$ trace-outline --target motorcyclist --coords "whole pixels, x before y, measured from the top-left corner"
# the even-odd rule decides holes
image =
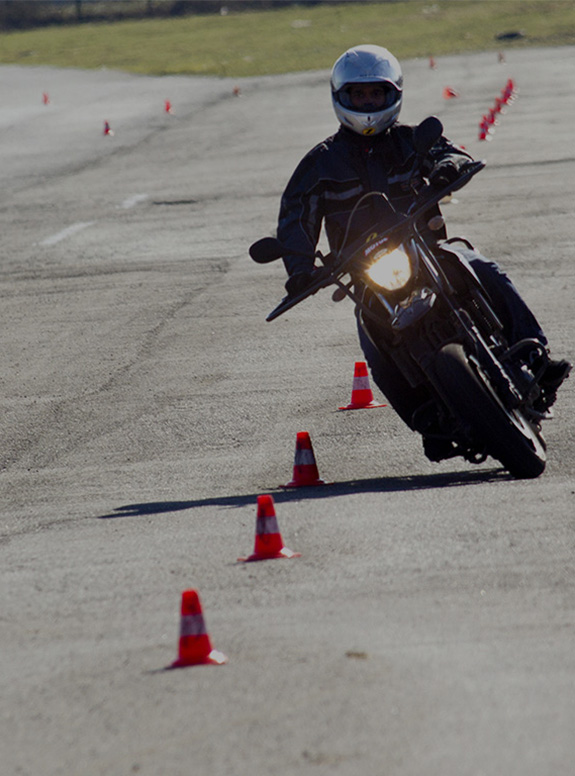
[[[277,237],[287,250],[283,258],[289,277],[285,285],[289,296],[295,296],[304,291],[312,280],[316,247],[323,223],[331,251],[337,251],[345,240],[351,242],[377,222],[381,225],[393,217],[383,197],[367,197],[357,208],[348,231],[349,215],[362,196],[369,191],[384,191],[397,212],[404,213],[412,201],[410,180],[414,157],[414,127],[398,123],[403,93],[403,77],[399,61],[386,49],[372,44],[350,48],[336,60],[331,73],[332,104],[340,126],[337,132],[309,151],[296,168],[283,194],[280,208]],[[470,263],[489,294],[510,345],[526,338],[536,339],[547,347],[547,340],[539,324],[507,276],[498,266],[464,244],[457,243],[457,249]],[[405,422],[412,428],[416,428],[413,415],[422,400],[419,392],[408,384],[389,357],[375,348],[358,326],[361,345],[375,382]],[[442,136],[431,150],[421,172],[431,184],[443,187],[455,180],[472,156]],[[568,361],[550,361],[541,379],[540,411],[546,411],[555,400],[557,390],[572,368]],[[430,460],[440,460],[453,454],[453,449],[424,436],[424,449]],[[439,243],[447,236],[441,225],[430,237]],[[439,213],[438,207],[429,217]]]

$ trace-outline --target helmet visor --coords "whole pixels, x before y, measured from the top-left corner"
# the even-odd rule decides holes
[[[401,96],[401,92],[390,82],[382,81],[368,82],[347,83],[339,90],[337,97],[341,105],[350,110],[360,113],[371,113],[387,109],[395,105]]]

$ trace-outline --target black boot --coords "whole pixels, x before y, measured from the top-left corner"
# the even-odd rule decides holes
[[[424,453],[429,460],[433,462],[438,462],[457,456],[458,452],[450,440],[442,438],[423,435],[423,445]]]
[[[542,375],[539,379],[540,393],[533,406],[536,411],[544,414],[548,412],[555,402],[557,398],[557,391],[564,381],[568,377],[572,367],[571,363],[564,359],[558,360],[550,359]]]
[[[557,360],[549,359],[548,365],[539,381],[540,386],[544,389],[550,389],[556,391],[568,376],[572,368],[572,364],[565,359]]]

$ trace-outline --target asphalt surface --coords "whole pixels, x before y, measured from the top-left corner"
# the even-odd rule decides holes
[[[537,481],[512,481],[492,459],[477,468],[457,460],[432,465],[422,455],[419,441],[389,409],[337,412],[349,401],[355,360],[361,360],[351,305],[320,294],[269,325],[264,319],[283,294],[284,271],[279,264],[258,267],[248,260],[248,245],[274,230],[281,192],[301,155],[335,129],[325,72],[244,80],[134,77],[118,73],[1,67],[0,71],[1,511],[1,773],[10,776],[161,774],[165,776],[376,774],[383,776],[571,776],[575,759],[574,498],[575,380],[567,381],[546,430],[549,466]],[[545,327],[555,355],[574,357],[574,49],[510,51],[502,64],[494,53],[439,59],[434,71],[425,59],[406,63],[405,121],[440,115],[447,133],[489,166],[444,209],[451,234],[464,234],[507,269]],[[181,592],[198,589],[212,645],[230,658],[227,665],[165,670],[177,657]],[[300,558],[239,565],[236,559],[253,551],[257,495],[272,493],[283,540]],[[291,480],[298,431],[309,431],[323,487],[285,492],[279,486]],[[511,76],[520,90],[487,143],[478,141],[478,123]],[[443,99],[446,85],[460,96]]]

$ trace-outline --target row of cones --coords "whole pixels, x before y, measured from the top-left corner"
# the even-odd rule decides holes
[[[111,128],[109,120],[105,120],[104,123],[103,134],[106,136],[113,136],[114,132]],[[164,112],[173,115],[174,111],[170,100],[166,99],[164,102]],[[45,91],[42,95],[42,101],[44,105],[50,105],[50,95]],[[235,86],[233,90],[233,95],[237,97],[241,95],[241,91],[239,87]]]
[[[170,668],[179,668],[204,664],[221,665],[227,663],[227,657],[221,652],[213,649],[204,618],[198,591],[193,589],[182,592],[179,642],[177,659],[171,664]],[[279,529],[273,497],[268,494],[258,496],[254,552],[247,557],[238,558],[238,562],[252,562],[275,559],[290,559],[301,557],[300,553],[294,552],[285,546]]]
[[[114,132],[111,128],[109,121],[105,119],[104,124],[103,134],[106,136],[113,136]],[[164,100],[164,112],[168,114],[173,115],[174,111],[170,100]],[[48,95],[43,95],[46,97]]]
[[[489,140],[495,130],[495,126],[498,122],[498,116],[504,112],[505,107],[515,100],[517,93],[516,84],[510,77],[501,91],[500,95],[496,97],[493,105],[482,118],[479,125],[479,132],[478,139],[482,141]]]
[[[177,660],[172,663],[170,668],[178,668],[204,664],[221,665],[227,663],[227,657],[222,653],[213,649],[203,615],[202,608],[197,590],[192,589],[182,592],[180,632]],[[275,559],[291,559],[302,556],[285,546],[279,527],[273,496],[268,494],[258,496],[254,550],[249,556],[238,558],[238,562],[254,562]],[[295,455],[292,480],[282,487],[290,488],[316,486],[325,484],[324,480],[320,479],[309,432],[297,432]],[[370,408],[387,406],[374,401],[365,362],[356,362],[355,367],[351,401],[348,405],[338,408],[342,410]]]
[[[167,99],[164,102],[164,112],[174,116],[174,110],[171,101]],[[104,135],[113,135],[114,133],[111,129],[108,121],[106,120],[104,123]],[[233,95],[237,97],[240,96],[241,92],[240,88],[236,86],[233,90]],[[44,94],[43,96],[44,104],[48,104],[49,100],[48,95]]]
[[[325,484],[324,480],[320,479],[311,440],[308,431],[297,432],[295,455],[292,480],[282,487],[290,488],[315,486]],[[388,405],[375,401],[370,385],[367,364],[363,362],[355,362],[354,374],[351,397],[351,401],[347,405],[337,408],[342,411],[385,407]]]

